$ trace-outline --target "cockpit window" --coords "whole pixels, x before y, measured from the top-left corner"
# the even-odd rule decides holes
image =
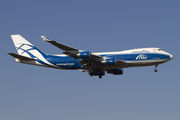
[[[158,49],[158,51],[162,51],[162,49]]]

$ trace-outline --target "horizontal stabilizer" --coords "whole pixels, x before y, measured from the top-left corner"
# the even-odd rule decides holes
[[[7,53],[10,55],[15,58],[20,59],[18,60],[22,60],[33,61],[31,60],[36,61],[36,59],[35,59],[24,56],[13,53]]]

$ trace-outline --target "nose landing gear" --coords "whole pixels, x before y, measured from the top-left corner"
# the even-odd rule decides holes
[[[156,65],[154,71],[155,72],[159,71],[157,69],[157,67],[158,65]]]

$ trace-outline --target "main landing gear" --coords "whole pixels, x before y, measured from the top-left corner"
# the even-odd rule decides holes
[[[93,76],[99,76],[99,78],[103,78],[101,77],[105,75],[105,71],[98,68],[98,69],[91,71],[93,70],[89,71],[89,75],[92,77]]]
[[[154,71],[155,72],[159,71],[157,69],[157,67],[158,65],[156,65]]]

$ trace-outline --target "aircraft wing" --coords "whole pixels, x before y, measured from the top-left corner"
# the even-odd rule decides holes
[[[59,43],[53,40],[51,40],[44,36],[41,36],[44,41],[48,42],[57,47],[65,51],[63,53],[75,59],[82,59],[79,62],[81,65],[87,68],[91,68],[93,67],[100,66],[100,64],[104,61],[102,60],[107,59],[101,56],[90,53],[92,52],[77,49],[63,44],[61,43]],[[115,61],[120,64],[126,64],[125,61],[119,60]]]
[[[81,58],[77,56],[75,55],[81,52],[86,52],[82,50],[81,50],[68,46],[61,43],[59,43],[53,40],[51,40],[48,38],[44,36],[41,36],[44,41],[48,42],[57,47],[65,51],[64,53],[63,51],[64,54],[69,55],[73,57],[74,56],[76,58]],[[91,58],[102,58],[102,57],[97,55],[91,54]]]

